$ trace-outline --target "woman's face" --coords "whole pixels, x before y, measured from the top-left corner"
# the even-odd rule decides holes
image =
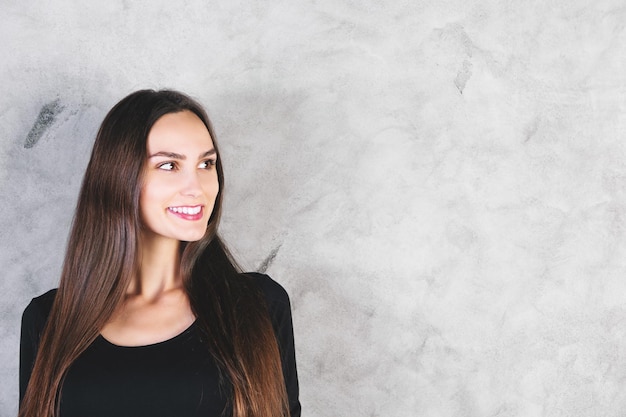
[[[140,212],[145,232],[143,237],[155,239],[162,238],[180,241],[195,241],[203,238],[219,189],[218,178],[215,165],[217,156],[209,132],[201,120],[191,111],[183,111],[164,115],[154,124],[147,137],[147,149],[148,157],[143,186],[140,197]]]

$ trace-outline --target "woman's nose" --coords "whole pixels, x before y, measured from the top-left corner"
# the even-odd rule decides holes
[[[199,176],[198,172],[194,171],[190,172],[185,175],[184,183],[183,187],[181,191],[182,195],[191,196],[195,198],[200,196],[202,192],[201,182]]]

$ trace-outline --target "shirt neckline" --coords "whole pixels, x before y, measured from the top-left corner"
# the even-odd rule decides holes
[[[96,339],[108,346],[119,349],[126,349],[130,350],[135,349],[150,348],[157,347],[172,343],[182,338],[192,331],[196,324],[198,319],[195,319],[188,327],[178,334],[170,338],[160,341],[144,345],[129,346],[125,345],[119,345],[112,342],[107,339],[100,333]]]

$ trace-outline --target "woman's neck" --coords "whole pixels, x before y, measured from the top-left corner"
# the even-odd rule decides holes
[[[179,274],[180,258],[179,250],[180,242],[176,240],[159,237],[147,237],[143,236],[140,245],[140,268],[137,275],[129,287],[127,293],[129,295],[133,295],[148,299],[157,299],[166,292],[176,289],[180,289],[182,285],[182,280]]]
[[[168,340],[188,328],[195,319],[189,300],[184,290],[179,272],[179,252],[180,242],[158,237],[147,239],[142,237],[140,244],[140,268],[127,290],[126,297],[100,331],[102,336],[112,343],[122,346],[142,346]]]

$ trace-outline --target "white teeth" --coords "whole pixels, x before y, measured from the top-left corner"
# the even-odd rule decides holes
[[[184,214],[193,215],[198,214],[201,210],[201,206],[192,207],[188,207],[184,206],[186,207],[169,207],[169,210],[176,213],[180,213]]]

